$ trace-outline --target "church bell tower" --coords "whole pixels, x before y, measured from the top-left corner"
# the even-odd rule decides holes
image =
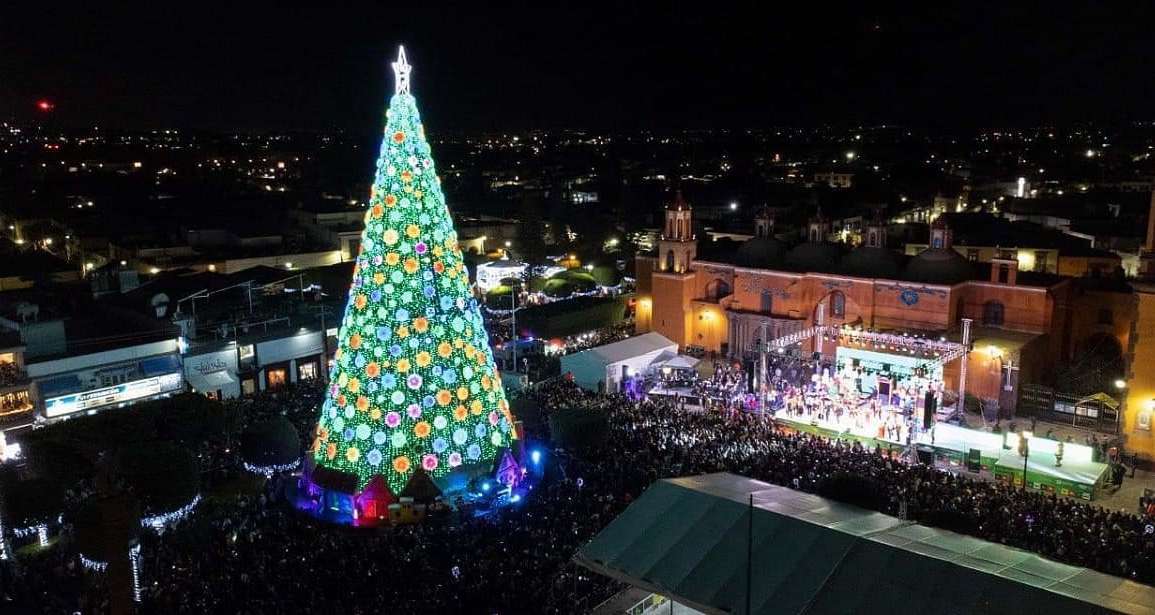
[[[696,242],[692,227],[692,209],[679,190],[675,195],[674,201],[665,207],[665,223],[658,247],[659,253],[658,268],[660,272],[679,273],[688,273],[692,261],[696,255]]]

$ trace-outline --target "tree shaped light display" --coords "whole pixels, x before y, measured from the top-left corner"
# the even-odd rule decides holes
[[[393,66],[396,76],[395,91],[386,114],[386,125],[347,305],[339,332],[339,344],[311,451],[317,467],[356,475],[358,492],[380,474],[394,494],[400,493],[419,467],[438,479],[461,467],[491,466],[498,451],[516,438],[508,403],[491,352],[478,305],[470,291],[468,276],[409,82],[410,70],[402,48]]]

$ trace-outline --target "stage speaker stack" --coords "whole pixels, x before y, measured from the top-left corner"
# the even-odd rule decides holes
[[[967,461],[967,469],[971,472],[977,473],[981,471],[981,449],[970,448],[968,452]]]
[[[924,401],[923,429],[929,429],[934,423],[937,410],[937,399],[932,391],[925,392]]]
[[[920,446],[917,449],[917,458],[919,463],[925,465],[933,466],[934,462],[934,449],[928,447]]]

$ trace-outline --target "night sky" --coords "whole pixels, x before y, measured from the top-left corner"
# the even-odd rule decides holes
[[[52,98],[60,126],[161,127],[261,130],[376,130],[392,79],[388,64],[402,41],[415,68],[413,86],[427,122],[443,130],[585,127],[603,129],[745,127],[822,124],[889,123],[944,128],[1155,119],[1155,11],[1120,3],[1118,9],[1041,4],[1010,8],[994,3],[919,3],[918,13],[866,13],[872,3],[798,13],[774,3],[694,2],[685,8],[624,2],[627,8],[588,2],[545,8],[543,3],[449,3],[393,1],[340,3],[340,9],[299,9],[271,6],[212,9],[208,3],[153,3],[133,9],[106,9],[106,3],[34,2],[0,8],[0,118],[28,119],[38,98]]]

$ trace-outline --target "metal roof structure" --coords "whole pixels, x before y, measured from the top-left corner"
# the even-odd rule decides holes
[[[575,555],[575,561],[590,570],[669,597],[705,613],[869,613],[897,611],[951,613],[1021,613],[1026,612],[1155,614],[1155,588],[1082,568],[1051,561],[1030,552],[907,521],[813,495],[727,473],[659,480]],[[747,561],[752,581],[747,612]],[[753,496],[753,516],[748,503]]]
[[[599,359],[601,363],[608,364],[615,363],[657,351],[673,349],[676,353],[677,344],[657,332],[650,332],[634,336],[615,342],[591,348],[574,354],[581,355],[586,353]]]

